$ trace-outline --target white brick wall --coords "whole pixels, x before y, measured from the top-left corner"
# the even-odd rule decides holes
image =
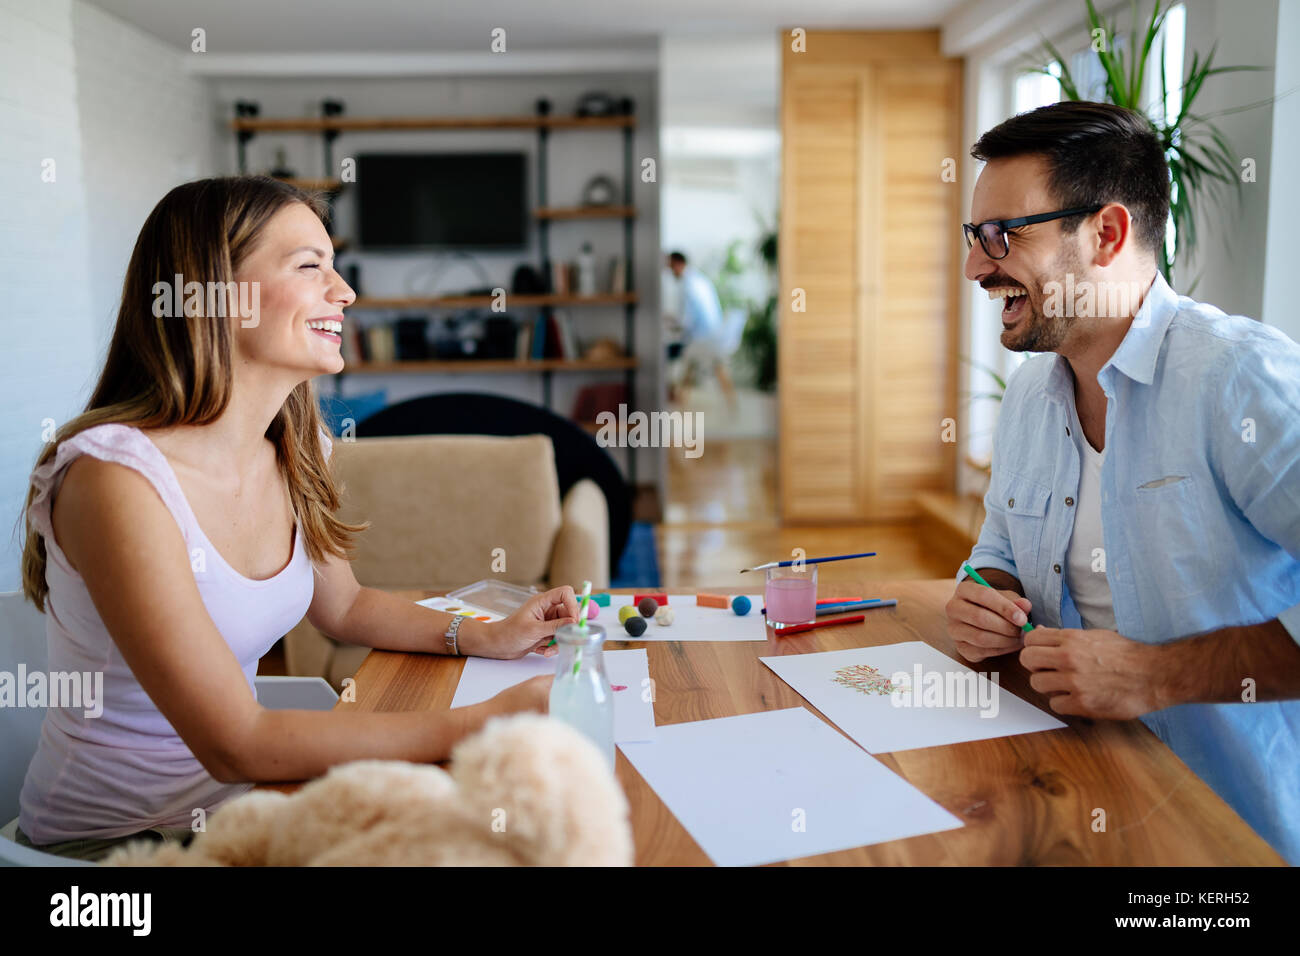
[[[86,193],[89,198],[89,222],[91,317],[99,336],[97,342],[103,354],[115,322],[125,270],[139,230],[149,212],[168,190],[179,183],[213,174],[212,124],[216,121],[212,107],[210,83],[184,73],[183,56],[163,42],[81,0],[74,0],[72,8],[73,42]]]
[[[172,185],[210,172],[212,113],[207,83],[185,74],[181,57],[157,40],[79,0],[0,0],[0,207],[0,453],[0,591],[18,588],[21,541],[19,520],[32,464],[40,448],[43,419],[63,423],[82,409],[97,376],[115,316],[123,272],[140,225],[150,209]],[[42,161],[54,159],[55,181],[42,182]]]
[[[42,419],[64,421],[84,404],[95,352],[85,278],[88,259],[86,206],[77,105],[70,2],[61,0],[32,4],[17,0],[0,0],[0,19],[7,25],[0,33],[0,225],[0,357],[0,517],[0,590],[17,589],[22,527],[16,528],[32,465],[41,445]],[[42,182],[42,161],[54,160],[54,182]]]

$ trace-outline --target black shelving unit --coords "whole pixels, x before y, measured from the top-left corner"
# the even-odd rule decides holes
[[[334,169],[334,146],[340,133],[348,130],[417,129],[518,129],[534,125],[537,132],[537,207],[548,210],[548,148],[552,130],[596,127],[618,129],[622,132],[623,165],[623,231],[624,292],[629,294],[624,304],[624,354],[635,357],[635,297],[633,175],[634,101],[625,97],[617,104],[622,121],[612,127],[578,117],[551,117],[549,101],[537,100],[534,118],[505,117],[482,119],[369,120],[344,117],[344,104],[336,100],[322,100],[320,120],[261,120],[259,103],[245,100],[236,101],[233,125],[236,134],[239,173],[247,174],[247,145],[258,132],[318,132],[321,136],[324,167],[327,178]],[[537,216],[541,276],[549,289],[551,284],[550,239],[551,215]],[[541,377],[543,405],[553,411],[552,367],[544,364],[536,371]],[[636,367],[624,369],[624,386],[629,410],[635,407]],[[637,474],[635,449],[628,447],[628,482],[635,487]],[[554,305],[537,305],[548,328]],[[326,189],[332,201],[338,190]],[[438,308],[436,304],[428,305],[430,312]]]

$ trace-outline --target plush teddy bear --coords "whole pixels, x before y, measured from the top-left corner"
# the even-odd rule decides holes
[[[450,773],[435,766],[396,761],[363,760],[337,766],[291,795],[270,791],[252,791],[219,808],[187,847],[136,842],[117,849],[103,861],[106,866],[246,866],[631,865],[634,853],[626,798],[599,750],[578,731],[553,718],[522,715],[491,720],[482,732],[460,743],[453,751]]]

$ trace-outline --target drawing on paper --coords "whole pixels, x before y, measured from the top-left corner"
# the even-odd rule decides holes
[[[842,667],[836,670],[833,682],[868,695],[888,695],[902,688],[883,675],[874,667],[864,664],[855,664]]]

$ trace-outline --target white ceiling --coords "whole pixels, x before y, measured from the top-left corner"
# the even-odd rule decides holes
[[[964,0],[472,0],[223,0],[219,5],[211,0],[90,0],[94,5],[183,50],[189,50],[192,29],[203,27],[209,54],[350,52],[354,53],[475,51],[488,48],[492,28],[505,28],[508,50],[533,51],[611,46],[636,47],[666,34],[726,37],[737,30],[748,34],[791,27],[881,29],[935,27]]]

